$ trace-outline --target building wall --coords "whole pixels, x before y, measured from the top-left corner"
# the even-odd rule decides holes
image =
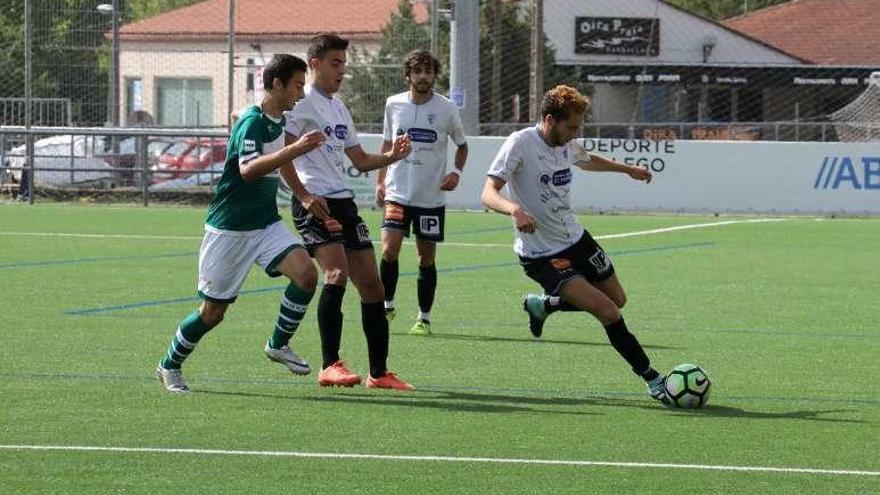
[[[120,103],[122,124],[127,125],[128,116],[125,111],[128,106],[125,81],[132,78],[140,78],[142,82],[142,108],[151,114],[155,120],[158,116],[158,78],[208,79],[212,81],[212,107],[213,127],[223,127],[227,126],[228,84],[228,56],[226,42],[208,43],[188,42],[184,43],[136,42],[121,42],[120,49]],[[257,44],[248,41],[235,44],[234,94],[233,109],[239,109],[251,104],[254,96],[246,90],[247,75],[252,69],[246,66],[249,58],[256,65],[263,66],[274,53],[290,53],[305,59],[307,43],[303,41],[280,42],[276,41]],[[377,42],[370,41],[353,44],[351,48],[375,51],[379,48]],[[260,81],[254,81],[255,86],[260,86]]]

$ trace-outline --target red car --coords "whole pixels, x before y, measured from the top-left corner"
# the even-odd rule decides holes
[[[153,183],[161,182],[167,180],[188,177],[192,171],[207,169],[213,163],[224,162],[226,158],[227,139],[203,138],[201,139],[189,139],[175,143],[166,149],[153,169],[154,173]]]

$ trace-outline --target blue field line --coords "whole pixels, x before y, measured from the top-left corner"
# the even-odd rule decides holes
[[[597,391],[571,391],[560,389],[505,387],[486,387],[458,385],[419,383],[416,391],[425,393],[462,392],[503,395],[508,394],[515,398],[520,397],[524,398],[533,397],[588,399],[602,398],[648,400],[645,392]],[[149,375],[129,375],[76,373],[0,372],[0,378],[20,380],[72,380],[93,381],[154,382],[155,378]],[[788,403],[808,402],[806,403],[880,405],[880,398],[810,397],[746,396],[724,396],[723,401],[758,401]],[[215,384],[249,386],[258,385],[303,388],[317,388],[313,381],[282,379],[248,379],[201,376],[187,381],[193,384]]]
[[[191,296],[178,298],[148,301],[112,306],[66,310],[63,314],[77,316],[86,316],[116,311],[178,303],[200,301],[199,296]],[[609,252],[613,256],[624,256],[707,247],[715,244],[713,241],[687,244],[662,246],[647,248]],[[482,264],[438,269],[437,273],[463,272],[517,266],[519,262],[506,262],[495,264]],[[240,291],[239,295],[280,291],[284,290],[287,286],[286,284],[256,289],[249,289]],[[399,273],[400,277],[407,277],[418,276],[417,271]]]
[[[75,264],[110,261],[129,260],[143,260],[161,258],[183,257],[190,256],[197,256],[198,252],[192,252],[172,253],[149,255],[123,256],[110,256],[83,258],[37,261],[20,262],[0,264],[0,269],[31,267]]]

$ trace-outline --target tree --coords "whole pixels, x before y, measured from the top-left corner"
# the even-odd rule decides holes
[[[378,52],[373,54],[358,50],[350,51],[351,59],[349,66],[351,77],[342,87],[341,95],[351,110],[354,120],[359,123],[381,124],[383,120],[385,99],[391,95],[404,91],[406,87],[403,72],[402,61],[409,52],[416,49],[427,49],[430,45],[430,35],[425,25],[417,23],[411,2],[407,0],[399,0],[397,12],[393,13],[388,22],[382,29],[382,36]],[[373,128],[365,130],[377,131]]]
[[[790,0],[667,0],[671,3],[687,11],[707,17],[716,20],[720,20],[741,15],[771,6],[789,2]]]

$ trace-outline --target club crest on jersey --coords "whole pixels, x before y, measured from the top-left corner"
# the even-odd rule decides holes
[[[429,129],[415,128],[410,128],[407,132],[413,142],[422,143],[435,143],[437,140],[437,133],[433,130]]]
[[[437,114],[433,113],[428,113],[427,115],[427,119],[429,123],[429,124],[433,125],[437,117]]]
[[[346,125],[338,124],[335,128],[335,135],[337,139],[341,140],[345,140],[347,136],[348,129]]]

